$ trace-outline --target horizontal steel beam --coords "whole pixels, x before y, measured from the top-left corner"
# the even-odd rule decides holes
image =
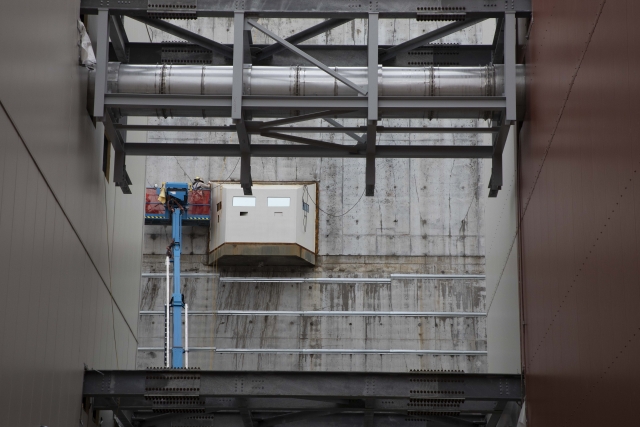
[[[464,374],[450,374],[343,372],[275,372],[231,371],[139,370],[135,371],[85,371],[83,395],[87,397],[139,397],[149,393],[148,389],[154,387],[165,389],[164,394],[171,394],[171,388],[192,387],[186,384],[198,383],[197,395],[201,398],[214,397],[266,397],[289,398],[334,398],[351,399],[374,398],[413,398],[417,395],[438,398],[458,396],[467,400],[520,400],[524,397],[520,375]],[[159,390],[155,395],[162,395],[164,390]],[[420,389],[425,393],[415,393]]]
[[[438,127],[393,127],[377,126],[377,133],[426,133],[477,134],[498,133],[501,128],[497,127],[454,127],[450,128]],[[193,126],[171,125],[131,125],[115,124],[115,128],[122,131],[146,131],[169,132],[226,132],[235,133],[236,129],[235,125],[225,126]],[[256,123],[263,124],[267,122],[247,122],[248,133],[257,134],[267,131],[273,131],[295,133],[337,133],[366,132],[366,126],[346,127],[304,127],[300,126],[290,127],[262,127],[256,126]]]
[[[407,52],[398,52],[393,62],[389,61],[385,66],[396,67],[417,66],[486,66],[492,63],[493,45],[427,45]],[[169,42],[157,43],[128,43],[128,60],[129,64],[152,65],[156,64],[185,65],[201,64],[206,65],[231,65],[231,61],[227,57],[215,53],[196,44]],[[301,44],[296,47],[324,63],[339,67],[352,66],[367,66],[367,45],[317,45]],[[297,65],[308,66],[313,65],[298,55],[285,49],[277,52],[260,62],[261,65],[278,66],[292,66]],[[257,45],[253,44],[251,48],[255,51],[269,46],[261,44]],[[119,61],[114,50],[110,54],[110,61]],[[380,50],[391,49],[393,45],[379,45]],[[233,48],[233,44],[224,44],[229,48]]]
[[[262,422],[277,416],[283,417],[282,421],[286,420],[286,424],[277,424],[289,427],[351,427],[363,425],[363,417],[368,411],[362,408],[347,408],[343,406],[332,410],[327,410],[325,415],[319,416],[317,412],[310,411],[298,412],[294,418],[292,413],[283,410],[258,413],[252,413],[252,425],[259,427],[263,426]],[[396,411],[374,410],[373,427],[380,427],[392,426],[397,427],[414,427],[428,422],[429,427],[476,427],[483,424],[484,417],[471,413],[459,415],[457,411],[441,411],[442,408],[434,407],[431,415],[421,415],[416,410],[416,415],[405,413],[408,411]],[[149,413],[142,413],[136,417],[142,427],[150,426],[157,427],[172,427],[178,425],[188,425],[214,427],[246,427],[242,418],[241,412],[247,408],[238,407],[234,412],[221,411],[209,416],[185,413],[149,416]],[[113,410],[118,408],[108,405],[101,405],[99,409]],[[303,417],[308,413],[310,417]]]
[[[470,26],[475,25],[482,22],[485,18],[479,18],[477,19],[469,19],[456,22],[441,27],[410,40],[388,49],[379,58],[378,62],[382,63],[390,60],[394,58],[400,53],[409,51],[415,49],[459,31]]]
[[[115,108],[191,109],[224,108],[231,108],[231,96],[205,95],[169,95],[147,94],[105,94],[105,107]],[[505,109],[505,98],[500,96],[488,97],[384,97],[379,97],[379,109],[384,110],[428,110],[432,111],[455,110],[501,111]],[[243,97],[243,108],[248,109],[341,109],[351,110],[356,109],[367,110],[367,97],[341,96],[328,97],[320,96],[297,97],[293,96],[260,96],[250,95]]]
[[[381,18],[416,18],[419,12],[428,12],[427,7],[431,6],[440,7],[443,15],[452,10],[463,11],[467,14],[481,14],[490,17],[497,17],[509,10],[514,10],[519,14],[529,15],[532,10],[532,0],[512,0],[508,2],[482,2],[475,0],[376,0],[374,12],[379,12]],[[341,0],[312,0],[278,1],[266,2],[262,0],[243,0],[242,9],[247,15],[255,17],[324,18],[364,18],[369,14],[370,6],[354,7],[353,2]],[[147,16],[148,0],[129,0],[125,2],[112,2],[108,4],[100,0],[82,0],[80,13],[87,14],[96,14],[99,8],[108,8],[110,13]],[[238,2],[234,0],[198,0],[191,12],[200,17],[231,17],[237,8]]]
[[[351,410],[361,411],[365,408],[361,401],[337,398],[305,399],[274,397],[243,397],[247,404],[247,408],[257,414],[270,412],[275,413],[285,410],[296,411],[314,411],[323,409],[340,408]],[[489,400],[471,400],[467,401],[460,398],[456,403],[454,410],[464,413],[495,413],[496,402]],[[239,410],[239,399],[229,398],[227,399],[210,399],[204,406],[209,410]],[[409,409],[408,404],[410,398],[401,398],[386,402],[382,410],[392,413],[407,413]],[[121,407],[126,410],[148,408],[149,402],[140,397],[130,397],[121,401]],[[107,409],[110,405],[110,401],[104,397],[94,397],[94,405],[99,409]],[[430,405],[424,407],[437,407],[437,401],[432,401]],[[152,414],[147,414],[146,418]]]
[[[153,27],[204,48],[230,59],[233,57],[233,48],[219,43],[183,28],[160,19],[152,19],[140,16],[135,16],[132,18],[142,23]]]
[[[314,420],[323,420],[318,425],[346,426],[360,425],[367,419],[375,426],[393,425],[400,427],[411,427],[419,420],[435,427],[470,427],[484,423],[488,415],[499,414],[505,404],[517,404],[522,401],[524,394],[520,375],[504,375],[408,372],[381,373],[359,372],[274,372],[176,370],[152,369],[133,371],[87,371],[84,378],[83,397],[92,399],[92,409],[133,413],[131,420],[141,427],[170,427],[183,417],[199,416],[207,425],[217,427],[241,427],[243,417],[251,419],[253,425],[274,425],[285,422],[292,427],[315,427]]]
[[[235,144],[187,144],[165,143],[126,143],[125,150],[128,156],[188,156],[221,157],[240,157],[240,146]],[[376,150],[376,158],[491,158],[493,151],[492,146],[401,146],[377,145]],[[293,145],[251,144],[251,157],[306,157],[317,158],[321,157],[350,158],[365,158],[365,153],[361,152],[353,154],[341,149],[333,149],[310,146]]]

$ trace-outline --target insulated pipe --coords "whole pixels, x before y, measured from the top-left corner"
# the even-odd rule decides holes
[[[453,97],[476,96],[504,96],[504,71],[502,65],[479,67],[378,67],[378,92],[380,97],[403,96],[427,97],[448,96]],[[232,66],[150,65],[131,65],[111,62],[108,68],[108,93],[207,95],[230,96],[232,89]],[[281,67],[247,66],[243,74],[243,94],[266,96],[358,96],[357,92],[316,67],[300,66]],[[221,117],[230,116],[227,108],[194,109],[194,111],[157,109],[130,109],[120,108],[119,114],[167,117],[174,116]],[[368,86],[367,67],[332,67],[335,71],[362,87]],[[487,118],[484,112],[462,111],[458,112],[434,112],[424,118],[462,117]],[[518,100],[521,104],[524,97],[524,66],[518,66]],[[265,111],[254,111],[254,117],[282,117],[281,112]],[[427,116],[424,112],[418,112],[419,116]]]

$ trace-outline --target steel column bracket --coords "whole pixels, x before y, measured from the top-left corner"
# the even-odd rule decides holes
[[[505,118],[508,122],[517,120],[517,102],[516,98],[517,94],[516,65],[517,23],[515,12],[506,12],[504,23],[504,81],[506,104],[506,114]]]
[[[232,102],[231,117],[234,121],[242,119],[243,74],[244,64],[245,48],[244,44],[245,38],[244,30],[245,22],[244,12],[236,11],[234,14],[234,38],[233,61],[232,90]]]
[[[378,79],[379,75],[378,56],[378,31],[379,13],[369,13],[368,26],[368,95],[368,120],[375,121],[379,119],[378,114]]]
[[[239,413],[244,427],[254,427],[254,423],[252,418],[251,411],[248,407],[248,403],[247,399],[239,399],[240,403],[240,408]]]
[[[126,156],[124,152],[120,151],[115,153],[114,166],[114,184],[119,187],[120,187],[123,194],[132,194],[130,187],[132,185],[132,181],[130,179],[126,170]],[[119,178],[116,181],[116,176]]]
[[[128,410],[126,413],[120,407],[119,398],[110,398],[113,405],[113,415],[117,422],[117,424],[123,427],[135,427],[131,421],[131,415]]]
[[[505,144],[511,125],[515,123],[517,119],[517,101],[516,97],[517,93],[516,66],[516,29],[517,23],[515,11],[507,11],[504,16],[503,46],[504,52],[504,94],[506,103],[505,107],[505,111],[502,115],[501,120],[500,131],[494,138],[493,142],[492,171],[489,186],[489,197],[496,197],[503,184],[503,173],[502,158]],[[498,27],[496,31],[501,31]]]
[[[492,168],[489,186],[489,197],[497,197],[498,191],[502,188],[503,182],[503,173],[502,160],[504,148],[511,126],[514,122],[505,120],[503,124],[501,125],[499,133],[494,136],[493,143]]]
[[[377,121],[373,120],[368,121],[367,130],[366,155],[365,189],[365,195],[370,197],[374,196],[375,188],[375,169],[376,147],[376,129]]]
[[[249,38],[245,27],[246,19],[243,11],[234,11],[234,38],[233,61],[232,102],[231,115],[235,124],[240,148],[241,158],[240,180],[241,186],[245,195],[252,195],[251,161],[250,144],[250,136],[247,130],[243,115],[242,107],[243,89],[243,72],[245,61],[251,57],[247,58],[249,49]]]
[[[235,120],[240,148],[241,157],[240,172],[240,184],[243,189],[244,195],[252,195],[251,159],[250,144],[250,135],[247,131],[244,119]]]
[[[116,127],[115,120],[110,109],[106,109],[103,121],[106,136],[111,143],[115,151],[113,180],[116,186],[120,187],[124,194],[132,194],[130,187],[129,187],[132,183],[126,171],[125,137],[126,133],[121,134],[119,130]]]
[[[373,197],[375,192],[375,164],[376,150],[377,128],[377,120],[379,119],[378,108],[378,24],[379,14],[374,12],[370,12],[368,22],[368,102],[366,152],[365,190],[366,196]]]
[[[129,41],[123,23],[122,16],[113,15],[109,17],[109,31],[111,43],[113,47],[119,62],[124,63],[129,63],[128,54],[128,49]]]
[[[96,59],[96,68],[94,94],[94,100],[93,113],[96,121],[103,121],[104,117],[105,103],[104,103],[107,84],[107,75],[109,44],[109,13],[107,8],[100,8],[98,12],[97,21]]]

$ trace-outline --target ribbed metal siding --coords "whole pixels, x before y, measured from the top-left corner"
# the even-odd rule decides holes
[[[524,292],[527,405],[530,425],[534,427],[628,425],[635,424],[636,385],[640,372],[637,356],[640,352],[640,287],[638,282],[640,222],[640,149],[636,127],[640,88],[634,70],[639,62],[640,31],[635,21],[640,9],[637,1],[614,0],[600,1],[570,1],[537,0],[535,4],[533,25],[527,51],[529,103],[528,119],[522,131],[520,152],[523,286]]]

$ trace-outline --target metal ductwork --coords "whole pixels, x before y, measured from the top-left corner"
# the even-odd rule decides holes
[[[504,96],[504,74],[502,65],[478,67],[378,67],[378,91],[380,97],[468,97],[481,97]],[[231,96],[233,67],[229,66],[153,65],[132,65],[109,62],[108,73],[108,93],[150,94],[210,95]],[[298,66],[282,67],[246,66],[243,75],[243,95],[321,97],[334,96],[358,96],[356,91],[316,67]],[[229,110],[224,108],[188,109],[173,110],[161,109],[139,109],[118,108],[116,113],[123,116],[194,117],[229,117]],[[414,118],[468,118],[487,119],[491,117],[491,112],[471,110],[427,111],[381,112],[383,117]],[[335,71],[362,87],[367,87],[367,67],[332,67]],[[524,101],[524,66],[518,66],[518,77],[517,88],[519,105]],[[252,110],[253,117],[287,117],[281,110]],[[291,111],[289,115],[299,115],[299,111]]]

